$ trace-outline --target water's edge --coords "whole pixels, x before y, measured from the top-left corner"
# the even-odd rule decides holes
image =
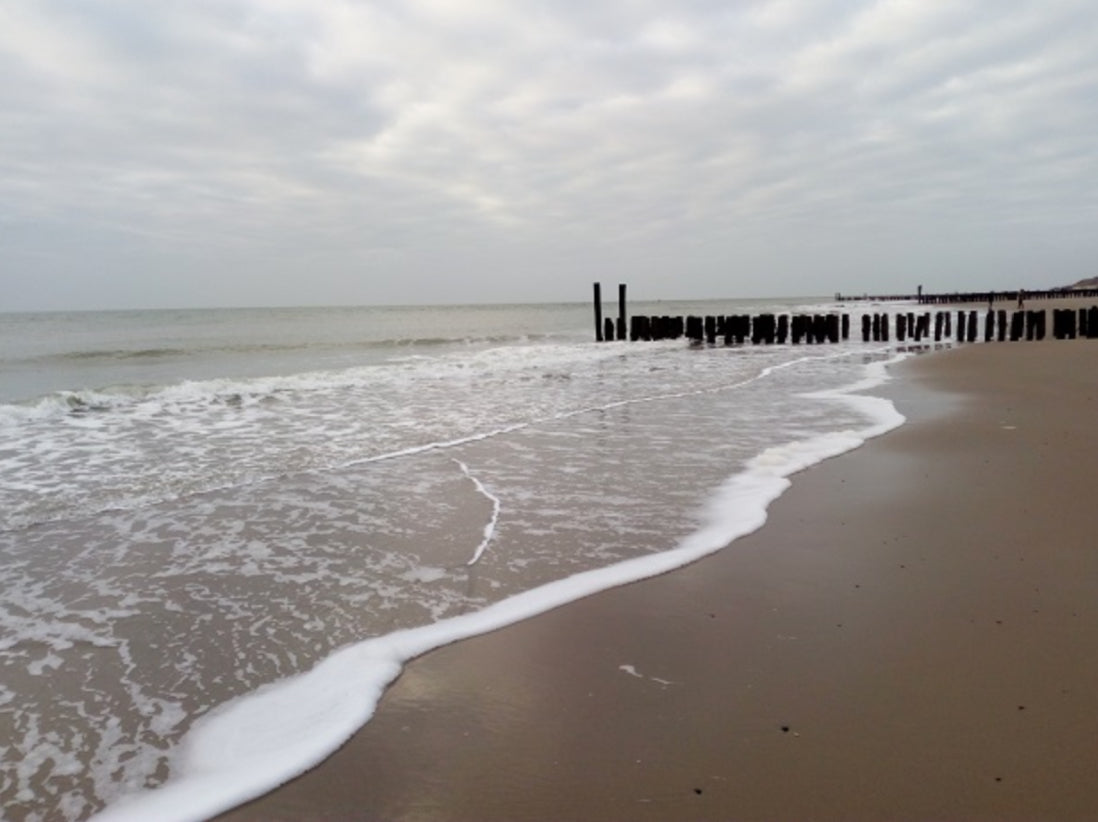
[[[843,388],[807,395],[817,400],[843,402],[869,418],[869,424],[858,429],[827,433],[763,451],[748,462],[744,470],[728,478],[707,501],[705,524],[671,550],[583,572],[504,599],[479,611],[355,643],[338,650],[309,671],[274,683],[220,706],[195,723],[173,759],[173,777],[160,788],[123,798],[92,818],[106,822],[149,819],[204,820],[268,792],[322,762],[370,719],[384,690],[400,673],[404,664],[430,650],[497,629],[613,587],[669,572],[722,549],[765,524],[768,506],[789,487],[792,474],[857,447],[897,427],[906,420],[890,399],[862,394],[890,380],[885,368],[910,356],[902,353],[886,361],[866,364],[866,378]]]

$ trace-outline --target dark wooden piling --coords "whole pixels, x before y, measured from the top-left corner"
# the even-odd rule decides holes
[[[602,315],[601,292],[601,286],[599,282],[594,282],[593,287],[594,315],[595,323],[596,341],[601,342],[604,340],[603,334]]]
[[[1007,312],[1003,309],[999,309],[997,312],[998,327],[997,332],[997,340],[1001,342],[1005,341],[1008,330]]]
[[[777,340],[778,344],[784,344],[787,342],[789,335],[789,316],[784,314],[777,317]]]
[[[939,311],[935,313],[934,324],[934,342],[941,342],[943,327],[943,313]]]
[[[604,340],[609,341],[613,341],[615,336],[614,321],[612,318],[608,317],[604,321]]]
[[[1010,341],[1015,342],[1021,340],[1024,334],[1025,322],[1025,315],[1023,311],[1014,311],[1011,316],[1010,337]]]
[[[1088,332],[1087,337],[1093,339],[1098,337],[1098,306],[1092,306],[1088,312]]]
[[[966,316],[965,312],[962,310],[957,312],[957,321],[956,342],[965,342],[966,332],[965,326]]]
[[[619,284],[619,310],[617,322],[617,339],[623,342],[626,338],[626,284]]]
[[[902,342],[906,341],[908,323],[906,314],[897,314],[896,321],[896,335],[897,341]]]
[[[686,337],[690,340],[696,342],[701,342],[704,335],[703,318],[691,315],[686,317]]]
[[[986,313],[985,319],[984,338],[984,342],[990,342],[993,340],[995,331],[995,311],[990,309]]]
[[[971,343],[975,342],[977,338],[978,326],[978,312],[975,310],[970,310],[968,318],[968,328],[967,341]]]

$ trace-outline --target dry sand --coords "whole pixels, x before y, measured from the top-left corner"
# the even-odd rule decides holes
[[[765,528],[706,560],[663,577],[615,589],[501,631],[438,650],[410,664],[366,727],[318,769],[224,818],[236,820],[670,820],[1097,819],[1098,805],[1098,518],[1092,496],[1098,474],[1098,343],[1049,341],[967,347],[905,362],[887,391],[911,421],[890,435],[804,472],[773,506]]]

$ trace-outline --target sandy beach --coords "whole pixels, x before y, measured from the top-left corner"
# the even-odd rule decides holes
[[[613,820],[1092,819],[1098,817],[1098,605],[1097,521],[1088,497],[1098,471],[1098,444],[1092,434],[1098,408],[1098,345],[1084,340],[969,346],[907,360],[885,390],[910,421],[898,430],[798,475],[760,530],[710,558],[662,577],[605,592],[500,631],[438,650],[410,663],[363,730],[317,770],[221,818],[228,820]]]

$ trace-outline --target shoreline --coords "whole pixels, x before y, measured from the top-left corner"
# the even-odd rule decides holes
[[[1046,589],[1023,578],[1026,524],[1055,522],[1068,547],[1053,556],[1092,569],[1096,563],[1080,552],[1087,529],[1048,516],[1049,477],[1074,466],[1076,487],[1086,487],[1091,459],[1067,457],[1041,430],[1084,430],[1066,399],[1051,423],[1046,406],[1023,401],[1034,385],[1084,393],[1086,365],[1098,364],[1098,350],[1083,343],[1046,342],[1021,346],[971,346],[908,361],[884,391],[910,419],[909,425],[805,471],[770,509],[767,525],[717,554],[667,575],[616,588],[498,631],[436,650],[410,663],[363,730],[317,769],[220,819],[869,818],[1085,818],[1098,809],[1098,793],[1086,773],[1096,666],[1084,657],[1096,637],[1087,574],[1029,556]],[[1010,663],[1052,646],[1070,687],[1049,691],[1049,671]],[[1071,615],[1062,594],[1051,611],[1045,601],[1074,582]],[[1015,501],[1033,498],[1044,506],[1025,517]],[[990,559],[976,548],[996,541],[1005,546]],[[1028,425],[989,421],[998,414]],[[956,506],[955,520],[936,514]],[[1011,437],[1002,454],[995,438]]]

